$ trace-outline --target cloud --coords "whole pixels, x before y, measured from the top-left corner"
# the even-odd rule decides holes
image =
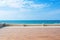
[[[33,1],[24,1],[23,8],[29,9],[30,7],[30,9],[37,8],[37,9],[42,8],[49,7],[49,4],[44,3],[46,4],[43,3],[37,4]]]
[[[49,6],[46,4],[37,4],[33,1],[29,1],[21,0],[0,0],[0,7],[3,6],[3,7],[6,6],[16,8],[29,8],[27,9],[32,8],[43,8]]]
[[[19,7],[19,1],[17,0],[0,0],[0,8],[2,6],[5,7],[6,6],[15,8]],[[4,6],[4,5],[5,5],[5,6]]]
[[[32,19],[38,18],[38,16],[41,16],[39,15],[40,11],[38,10],[51,6],[49,4],[46,4],[46,3],[40,3],[40,4],[36,4],[34,1],[26,1],[26,0],[0,0],[0,8],[3,7],[5,8],[5,7],[8,8],[6,10],[3,9],[3,10],[0,9],[0,19],[31,19],[32,18]],[[15,8],[16,10],[14,10]],[[37,14],[37,16],[35,14]],[[36,10],[36,9],[38,9]],[[12,9],[11,8],[12,8]],[[37,12],[38,11],[38,12]],[[36,13],[35,12],[36,12]],[[38,13],[38,14],[37,13]],[[34,15],[33,14],[34,14]],[[33,17],[33,18],[32,18]]]
[[[0,7],[5,7],[6,6],[5,1],[1,0],[0,0]]]
[[[19,8],[21,8],[23,4],[23,0],[7,0],[6,3],[8,7]]]

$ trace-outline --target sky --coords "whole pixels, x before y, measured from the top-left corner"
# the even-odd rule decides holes
[[[60,20],[60,0],[0,0],[0,20]]]

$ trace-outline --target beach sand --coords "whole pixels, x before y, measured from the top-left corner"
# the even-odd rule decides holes
[[[46,27],[40,26],[35,26],[35,28],[32,26],[22,27],[24,26],[8,26],[10,27],[5,27],[0,29],[0,40],[60,40],[60,27],[59,29],[60,26],[56,26],[58,28],[54,28],[55,26],[44,26]]]

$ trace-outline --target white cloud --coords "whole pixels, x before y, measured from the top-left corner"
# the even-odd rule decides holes
[[[0,7],[3,6],[3,7],[6,6],[16,8],[43,8],[49,6],[46,4],[37,4],[33,2],[35,1],[31,1],[19,0],[0,0]]]
[[[0,19],[25,19],[26,18],[26,19],[31,16],[31,19],[33,15],[32,16],[31,15],[29,16],[30,12],[32,13],[33,10],[35,12],[36,10],[35,9],[39,9],[39,10],[49,6],[48,4],[43,4],[42,2],[41,4],[37,4],[34,1],[25,1],[25,0],[0,0],[0,9],[1,7],[9,7],[8,10],[6,9],[6,11],[5,10],[0,10]],[[10,8],[19,8],[18,12],[16,12],[15,10],[9,10]],[[25,13],[29,13],[29,14],[26,15],[26,16],[24,15]],[[34,9],[34,10],[33,9]],[[37,11],[38,11],[38,10]],[[39,15],[40,16],[40,15]]]
[[[49,5],[45,3],[46,4],[40,3],[42,4],[37,4],[33,1],[25,1],[23,5],[23,7],[28,9],[29,8],[44,8],[49,6]]]
[[[22,2],[24,1],[20,0],[7,0],[6,3],[8,7],[19,8],[22,6]]]
[[[1,0],[0,1],[0,7],[5,7],[6,6],[5,2],[6,3],[5,1]]]

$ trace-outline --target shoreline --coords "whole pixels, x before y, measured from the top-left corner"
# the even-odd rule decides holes
[[[60,28],[60,24],[0,24],[0,28],[4,28],[5,27],[10,28],[8,27],[15,28],[13,27],[20,28]]]
[[[12,28],[60,28],[60,24],[9,24],[9,25],[5,27],[10,28],[8,27]]]
[[[60,26],[60,24],[8,24],[6,25],[13,26]]]

